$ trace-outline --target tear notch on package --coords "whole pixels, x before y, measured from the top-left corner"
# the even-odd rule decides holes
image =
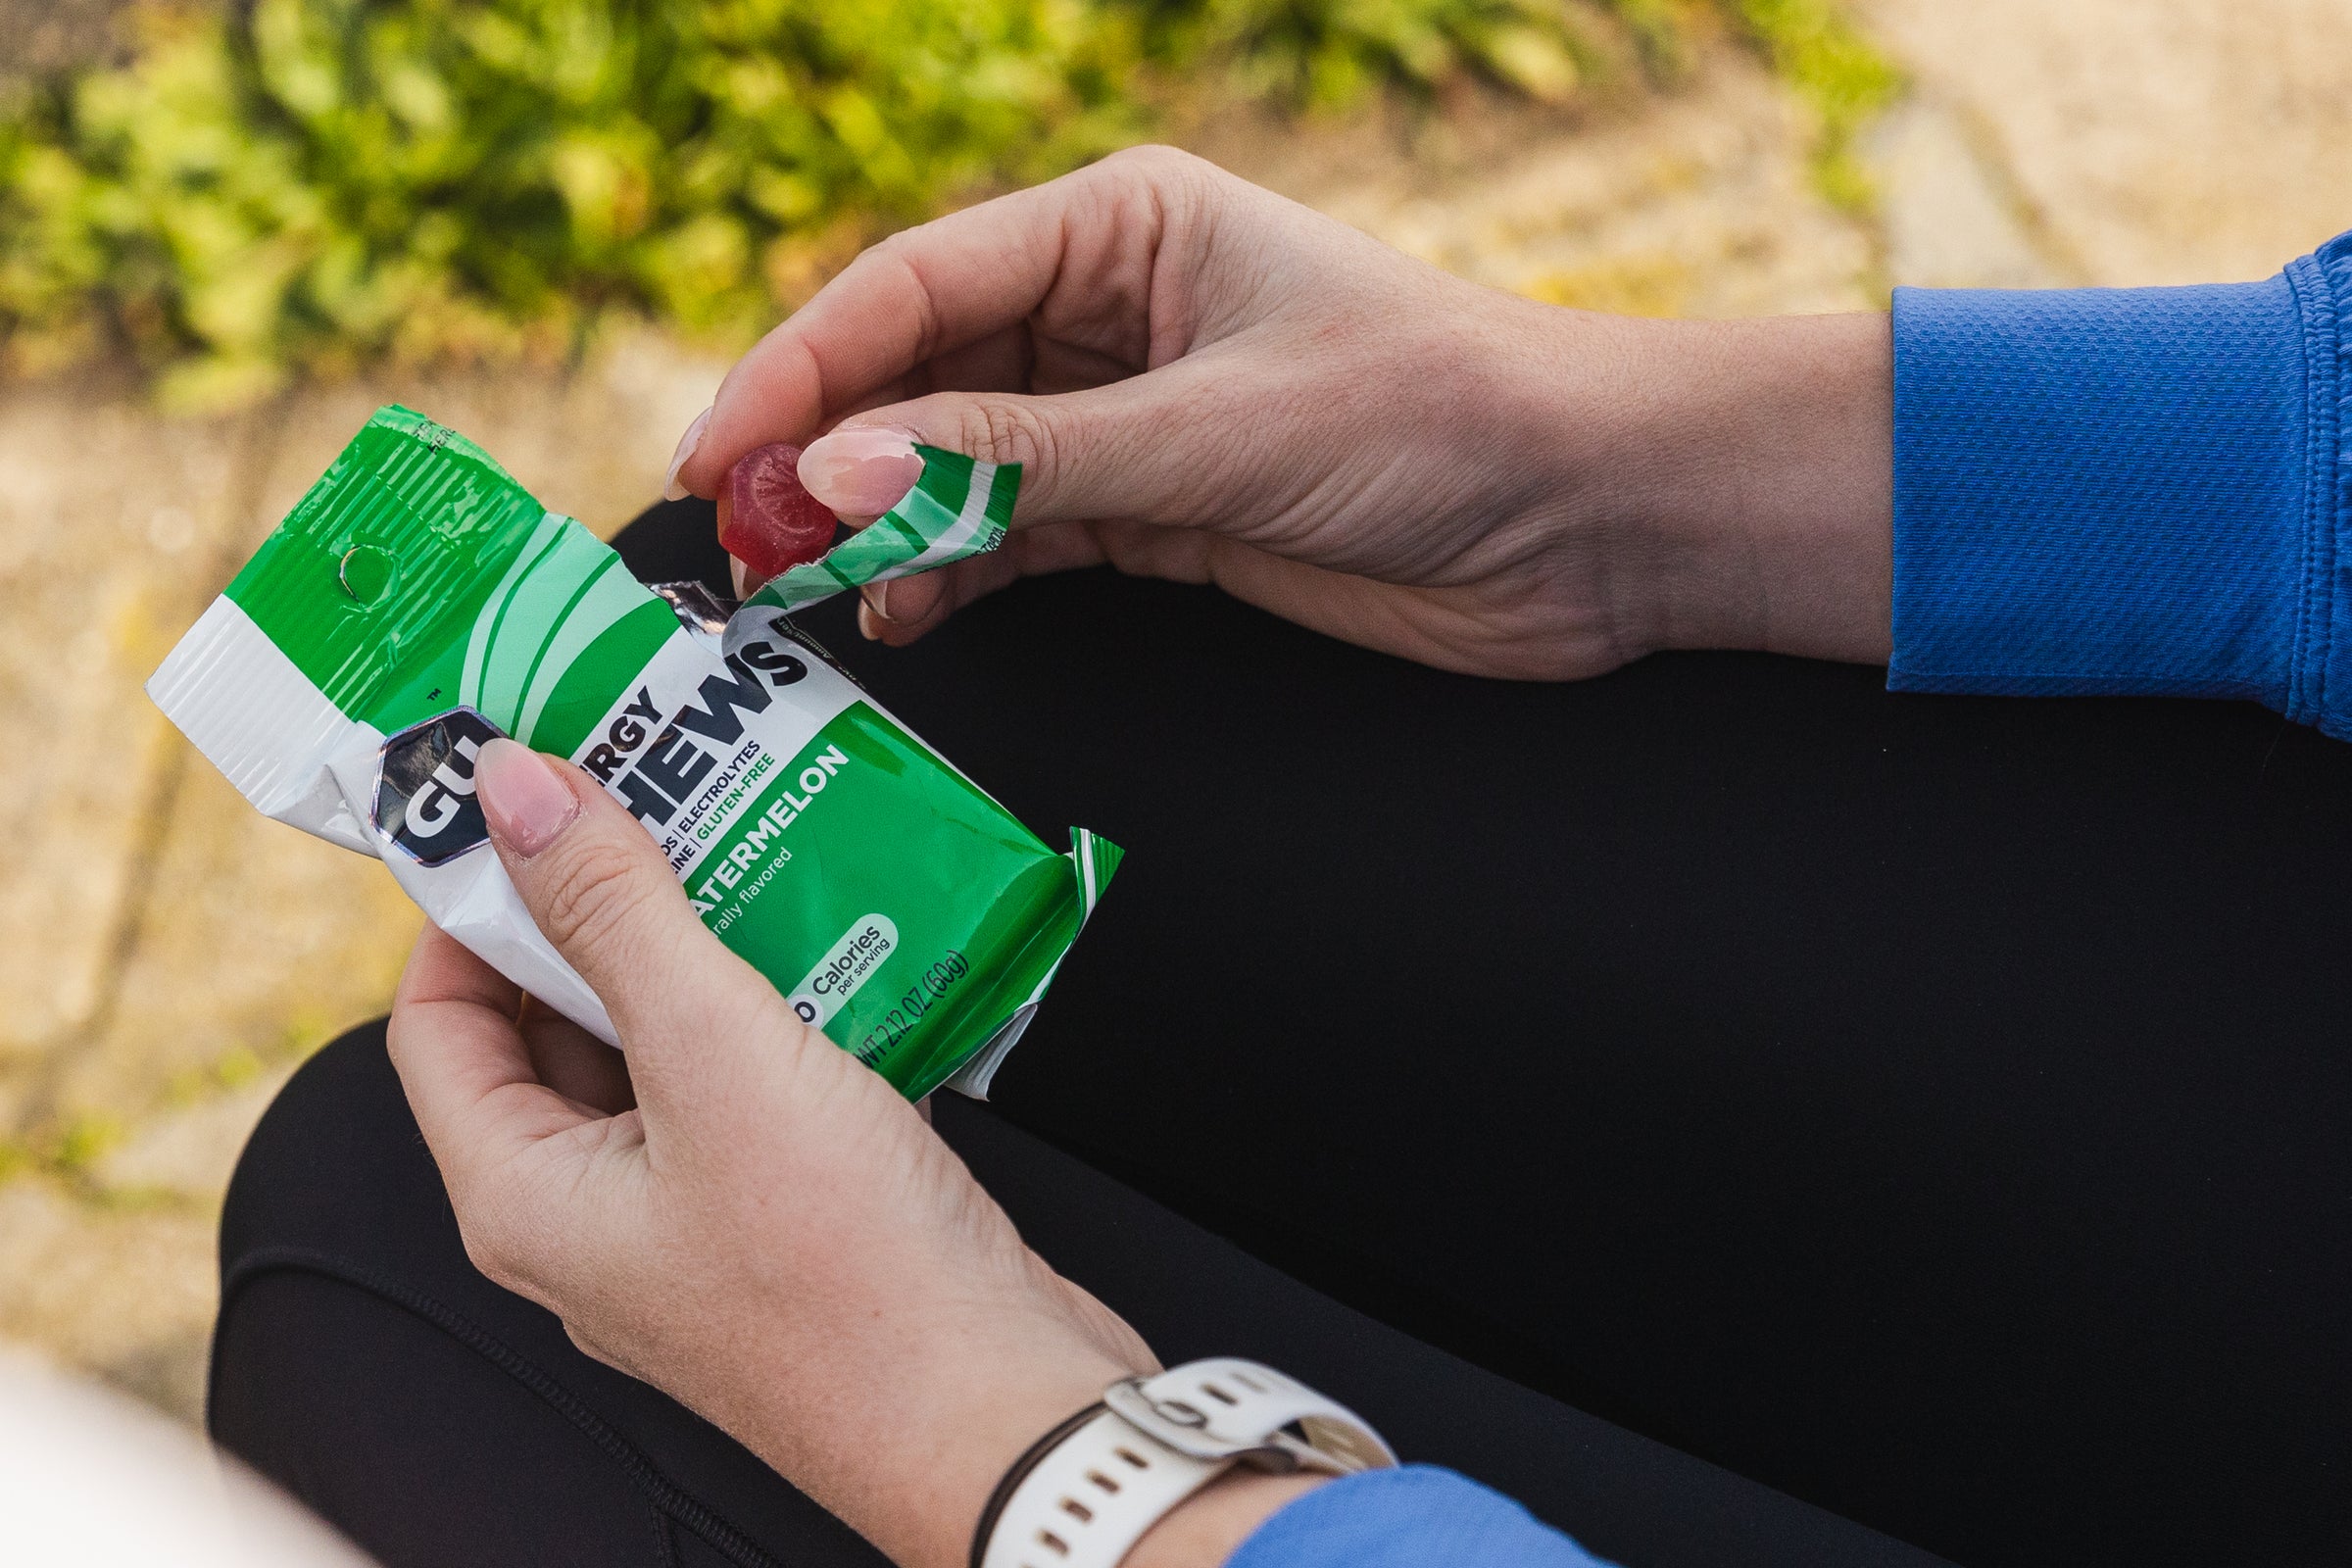
[[[578,522],[547,511],[477,446],[409,410],[379,410],[166,660],[146,687],[161,709],[260,810],[382,861],[434,922],[526,990],[610,1043],[619,1044],[601,1003],[539,931],[486,842],[471,762],[488,738],[507,735],[579,764],[635,815],[664,854],[705,924],[776,985],[803,1018],[915,1099],[944,1084],[978,1097],[1023,1029],[1121,857],[1117,846],[1075,828],[1070,851],[1056,854],[873,701],[794,625],[787,612],[860,584],[918,571],[995,547],[1009,520],[1019,470],[923,447],[922,478],[891,514],[765,587],[729,617],[697,586],[643,586]]]

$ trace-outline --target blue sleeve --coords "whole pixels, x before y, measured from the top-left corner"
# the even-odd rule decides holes
[[[2343,739],[2352,735],[2352,472],[2344,448],[2344,398],[2352,383],[2352,234],[2261,283],[2184,288],[2053,291],[1896,290],[1894,305],[1894,560],[1890,688],[2027,695],[2160,694],[2252,699]]]
[[[1315,1489],[1272,1515],[1227,1560],[1226,1568],[1608,1568],[1565,1536],[1536,1521],[1522,1506],[1446,1469],[1419,1465],[1364,1472]]]

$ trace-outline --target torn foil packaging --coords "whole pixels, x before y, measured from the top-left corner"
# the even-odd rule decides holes
[[[164,711],[261,811],[348,848],[378,857],[434,922],[543,1002],[617,1045],[602,1004],[541,935],[489,847],[471,782],[472,758],[502,734],[575,762],[628,808],[662,849],[705,924],[769,979],[802,1016],[915,1099],[944,1083],[978,1096],[1035,1008],[1120,858],[1118,848],[1082,830],[1057,854],[885,711],[796,630],[787,612],[845,589],[975,555],[1003,539],[1019,471],[926,448],[920,482],[888,515],[762,589],[731,616],[699,587],[646,588],[580,523],[548,512],[478,447],[413,412],[391,407],[375,415],[168,658],[147,688]]]

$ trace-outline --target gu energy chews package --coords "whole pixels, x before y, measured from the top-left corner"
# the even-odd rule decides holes
[[[773,982],[797,1011],[912,1099],[945,1083],[978,1096],[1029,1018],[1120,858],[1115,846],[1077,829],[1071,851],[1057,855],[879,707],[794,627],[786,612],[856,585],[923,569],[994,547],[1010,515],[1019,471],[926,448],[921,481],[888,515],[771,582],[730,616],[695,585],[648,589],[579,522],[549,513],[478,447],[412,412],[392,407],[375,415],[168,658],[146,688],[168,716],[266,814],[384,860],[428,917],[534,996],[617,1045],[601,1003],[539,932],[489,846],[472,783],[472,760],[487,739],[505,735],[578,763],[638,817],[670,862],[706,925]]]

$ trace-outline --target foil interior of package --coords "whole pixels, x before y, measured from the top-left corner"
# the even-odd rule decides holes
[[[926,569],[992,548],[1004,536],[1019,471],[924,447],[920,481],[890,514],[729,610],[697,584],[646,587],[581,523],[547,511],[484,452],[449,429],[396,406],[378,411],[171,654],[146,687],[166,715],[265,814],[381,860],[433,921],[532,995],[617,1046],[603,1004],[540,933],[490,847],[470,775],[480,745],[501,735],[571,760],[626,806],[658,843],[706,925],[769,979],[801,1016],[914,1099],[945,1085],[978,1097],[1029,1020],[1121,857],[1117,846],[1076,828],[1068,852],[1054,852],[878,705],[794,626],[788,612],[861,584]]]

